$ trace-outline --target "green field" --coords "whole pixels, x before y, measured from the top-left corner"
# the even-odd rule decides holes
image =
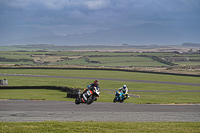
[[[199,58],[200,60],[200,54],[176,54],[176,55],[169,52],[105,52],[91,51],[83,52],[85,51],[78,52],[54,50],[47,51],[43,50],[42,50],[26,49],[28,50],[14,51],[6,51],[0,50],[0,65],[3,66],[15,66],[13,65],[22,66],[65,66],[69,65],[82,66],[108,67],[117,67],[140,68],[165,68],[176,65],[179,66],[185,66],[183,65],[192,66],[196,66],[200,65]],[[193,59],[193,61],[188,61],[182,60],[171,62],[164,59],[169,57],[174,58],[186,58]],[[22,48],[27,48],[30,46],[25,46]]]
[[[190,66],[194,65],[192,66],[196,65],[200,65],[200,62],[177,62],[178,65],[182,65],[185,66],[183,65],[187,66],[187,65],[189,66],[192,65]]]
[[[114,70],[80,70],[62,69],[0,69],[0,73],[15,74],[24,74],[43,75],[62,76],[79,77],[83,77],[102,78],[106,78],[125,79],[144,80],[161,81],[178,82],[195,83],[199,83],[199,77],[185,76],[174,75],[162,74],[145,73],[137,72],[116,71]]]
[[[76,122],[78,121],[72,122],[67,122],[48,121],[44,122],[0,122],[0,132],[4,133],[14,133],[12,132],[19,133],[25,133],[29,132],[36,133],[40,132],[45,133],[53,132],[54,133],[69,132],[78,133],[83,132],[83,133],[87,132],[92,133],[114,133],[119,132],[134,133],[142,132],[163,133],[189,133],[187,132],[195,133],[199,132],[200,128],[200,122],[95,122],[91,121],[85,122]]]
[[[138,90],[135,92],[129,92],[129,94],[135,95],[139,95],[140,98],[136,97],[132,97],[124,102],[140,104],[153,103],[159,104],[161,103],[165,104],[184,103],[200,103],[200,92],[140,92],[140,90],[147,91],[182,91],[199,90],[199,87],[195,86],[188,86],[176,85],[164,84],[146,83],[134,82],[116,81],[100,80],[101,95],[97,102],[112,102],[113,100],[115,91],[124,84],[128,85],[129,90]],[[101,70],[67,70],[57,69],[59,70],[53,69],[0,69],[0,73],[15,74],[23,74],[42,75],[59,76],[82,77],[91,77],[95,79],[101,78],[120,79],[150,80],[155,81],[161,81],[191,83],[199,83],[199,77],[183,76],[168,75],[140,73],[134,72],[109,71]],[[64,86],[83,89],[89,84],[93,82],[93,80],[87,79],[74,79],[39,77],[10,76],[0,76],[0,79],[7,79],[9,87],[10,86]],[[30,90],[26,89],[24,90],[0,90],[0,99],[43,99],[47,100],[70,101],[75,101],[72,99],[66,98],[67,93],[63,92],[54,90]],[[110,89],[114,91],[105,91],[106,89]],[[26,95],[31,91],[30,95]],[[39,94],[38,91],[42,91]]]

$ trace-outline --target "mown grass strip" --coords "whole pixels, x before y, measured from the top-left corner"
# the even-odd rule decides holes
[[[122,132],[130,133],[135,132],[150,132],[169,133],[171,132],[176,133],[195,132],[199,132],[200,130],[200,122],[97,122],[93,121],[81,122],[76,121],[72,122],[66,122],[50,121],[47,121],[43,122],[0,122],[0,132],[5,133],[3,132],[9,133],[13,132],[18,133],[22,133],[22,132],[26,133],[30,132],[35,133],[41,132],[45,133],[50,132],[56,133],[67,132],[81,133],[79,132],[89,132],[93,133],[94,132],[103,133],[107,132],[111,133]]]
[[[200,99],[200,92],[188,92],[190,93],[180,92],[171,93],[163,92],[165,93],[157,92],[152,93],[148,92],[142,92],[138,93],[128,93],[134,95],[138,95],[141,97],[130,97],[129,99],[125,100],[125,103],[145,104],[191,104],[199,103]],[[68,93],[57,90],[37,89],[15,89],[17,90],[9,89],[1,90],[0,91],[0,99],[23,99],[30,100],[28,99],[35,100],[42,100],[61,101],[75,101],[75,99],[71,98],[67,98],[67,94]],[[102,90],[100,96],[96,102],[113,102],[115,91],[110,92]]]
[[[17,74],[26,74],[43,75],[62,76],[81,77],[89,77],[98,78],[107,78],[126,79],[143,80],[162,81],[176,82],[193,83],[199,83],[199,77],[185,76],[172,75],[158,74],[149,73],[131,72],[120,71],[98,70],[76,70],[58,69],[0,69],[0,73]]]

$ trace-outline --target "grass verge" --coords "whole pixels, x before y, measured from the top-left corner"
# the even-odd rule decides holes
[[[123,79],[142,80],[161,81],[177,82],[192,83],[199,83],[199,77],[185,76],[172,75],[158,74],[149,73],[131,72],[120,71],[102,70],[73,70],[55,69],[0,69],[0,73],[15,74],[24,74],[43,75],[64,76],[77,77],[85,77],[102,78],[106,78]]]
[[[184,104],[199,103],[200,99],[200,92],[186,92],[188,93],[182,92],[173,92],[175,93],[167,92],[141,92],[136,94],[131,92],[130,94],[139,95],[140,97],[141,98],[135,97],[130,97],[129,99],[125,100],[125,103],[145,104]],[[4,89],[6,90],[0,90],[0,99],[24,99],[41,100],[60,101],[72,101],[76,100],[72,98],[66,98],[67,94],[68,93],[57,90],[36,89],[22,89],[10,90]],[[113,102],[114,96],[115,91],[101,91],[101,94],[97,101],[98,102]]]
[[[129,133],[134,132],[142,132],[167,133],[172,133],[199,132],[200,130],[200,122],[97,122],[93,121],[81,122],[73,121],[75,122],[66,122],[50,121],[46,121],[44,122],[0,122],[0,132],[4,132],[9,133],[13,132],[18,133],[25,133],[29,132],[33,133],[44,132],[42,133],[51,132],[57,133],[64,132],[93,132],[103,133],[108,132],[110,133],[123,132]]]

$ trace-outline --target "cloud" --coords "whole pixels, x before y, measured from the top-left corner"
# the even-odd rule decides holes
[[[46,27],[55,26],[53,29],[57,27],[65,27],[65,28],[70,26],[75,27],[80,27],[76,29],[77,33],[81,33],[81,26],[91,27],[89,28],[94,30],[96,26],[98,28],[95,30],[112,28],[122,26],[129,26],[147,22],[151,22],[156,23],[167,25],[191,25],[196,24],[197,26],[200,22],[200,1],[198,0],[138,0],[45,0],[0,0],[0,25],[36,25],[42,27],[42,26]],[[87,28],[82,28],[84,30]]]

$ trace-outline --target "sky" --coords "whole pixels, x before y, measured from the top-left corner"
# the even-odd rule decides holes
[[[200,27],[200,0],[0,0],[0,27],[27,27],[47,29],[53,31],[55,34],[60,35],[87,33],[94,32],[100,30],[106,30],[119,27],[124,27],[133,26],[145,23],[154,23],[162,25],[171,26],[196,26]]]

